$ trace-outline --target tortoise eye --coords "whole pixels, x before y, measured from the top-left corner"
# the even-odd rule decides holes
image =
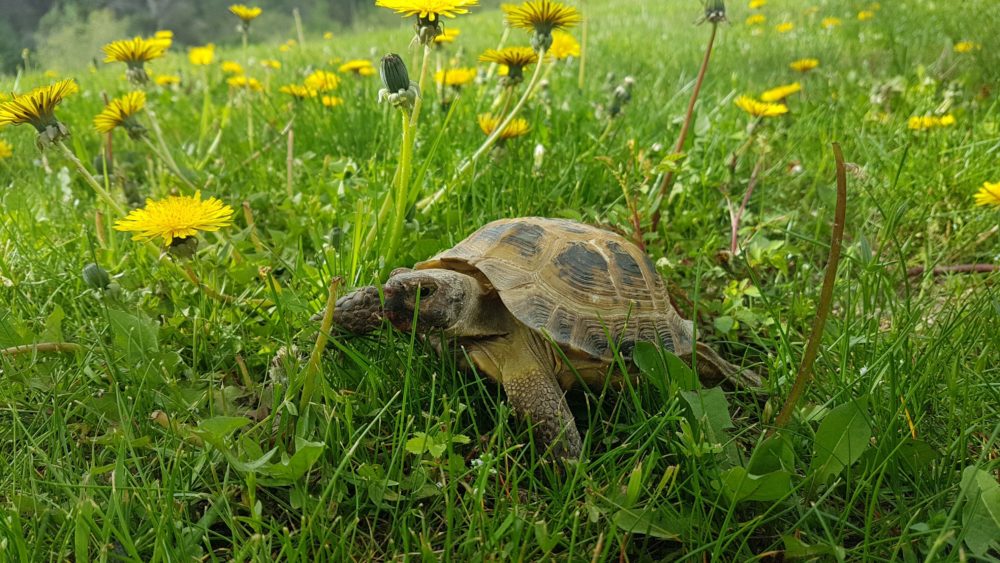
[[[423,299],[433,295],[435,288],[430,286],[420,286],[418,293],[420,298]]]

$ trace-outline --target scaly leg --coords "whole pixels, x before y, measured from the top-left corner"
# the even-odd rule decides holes
[[[501,379],[509,400],[514,409],[532,423],[537,444],[543,449],[551,451],[554,456],[560,458],[579,458],[582,447],[581,437],[575,425],[574,418],[566,402],[563,391],[552,373],[538,368],[520,372],[502,374]]]

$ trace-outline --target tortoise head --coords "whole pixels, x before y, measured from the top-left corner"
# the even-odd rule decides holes
[[[416,319],[416,331],[420,333],[438,331],[453,332],[465,320],[474,315],[479,304],[480,291],[478,282],[472,277],[458,272],[443,269],[403,270],[391,276],[384,286],[385,314],[395,327],[408,332]]]

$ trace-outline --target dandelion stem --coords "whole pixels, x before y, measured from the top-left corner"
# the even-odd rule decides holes
[[[196,148],[196,154],[200,154],[209,129],[209,117],[211,105],[211,92],[207,67],[203,67],[203,90],[204,94],[203,99],[199,136]]]
[[[833,149],[836,161],[837,197],[829,257],[811,334],[791,390],[768,435],[772,435],[777,430],[786,426],[790,420],[795,407],[812,378],[812,367],[817,355],[826,320],[832,305],[833,292],[838,269],[846,217],[847,184],[845,163],[839,143],[833,142]]]
[[[413,135],[415,128],[412,123],[412,119],[408,112],[401,110],[403,135],[397,176],[396,191],[394,198],[395,207],[393,221],[390,233],[388,250],[385,255],[386,263],[390,263],[394,258],[400,242],[407,204],[409,200],[408,191],[412,165],[413,143]],[[416,104],[413,110],[416,111]]]
[[[125,215],[125,209],[117,202],[113,198],[110,194],[94,177],[66,144],[61,140],[56,143],[61,147],[64,154],[74,165],[87,182],[101,199],[120,215]]]
[[[0,356],[15,356],[27,353],[45,353],[49,352],[72,353],[80,352],[84,350],[79,344],[63,342],[44,342],[40,343],[21,345],[0,349]]]
[[[582,90],[584,87],[585,79],[586,57],[588,41],[588,24],[589,18],[585,18],[581,25],[581,43],[578,78],[578,88]],[[580,5],[580,10],[584,11],[583,1],[581,0]]]
[[[175,160],[173,158],[165,141],[155,113],[147,107],[146,112],[149,118],[151,126],[158,142],[160,150],[157,149],[147,137],[143,137],[149,147],[180,180],[189,188],[193,190],[197,190],[197,188],[181,171]]]
[[[683,149],[693,117],[693,113],[709,64],[717,31],[718,23],[713,22],[705,53],[692,93],[688,106],[685,118],[674,149],[674,153],[680,153]],[[674,171],[670,170],[663,176],[658,187],[659,197],[661,204],[672,184],[675,176]],[[659,206],[652,215],[650,231],[655,232],[658,228],[661,217],[661,210]],[[583,63],[581,56],[581,77]]]
[[[289,128],[287,134],[286,167],[286,192],[289,198],[294,197],[293,182],[294,152],[294,135],[293,128]]]
[[[329,284],[327,302],[315,344],[305,369],[299,406],[299,413],[304,413],[311,401],[312,394],[314,393],[316,378],[320,371],[320,360],[325,349],[333,322],[333,316],[336,305],[336,298],[337,290],[342,281],[341,277],[337,276],[332,278]]]

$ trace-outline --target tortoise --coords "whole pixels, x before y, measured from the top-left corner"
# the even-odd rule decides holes
[[[477,370],[502,385],[514,410],[531,421],[537,442],[562,459],[580,456],[581,438],[563,394],[580,379],[595,388],[603,387],[616,353],[628,359],[637,341],[653,342],[689,361],[696,354],[699,379],[710,385],[727,380],[739,387],[753,387],[761,383],[756,375],[726,362],[708,346],[693,341],[693,322],[682,319],[672,305],[664,283],[650,259],[636,245],[616,233],[569,220],[529,217],[492,221],[455,246],[409,268],[394,269],[383,287],[365,286],[337,300],[333,321],[348,332],[363,333],[376,329],[386,317],[397,329],[453,339],[464,351]]]

